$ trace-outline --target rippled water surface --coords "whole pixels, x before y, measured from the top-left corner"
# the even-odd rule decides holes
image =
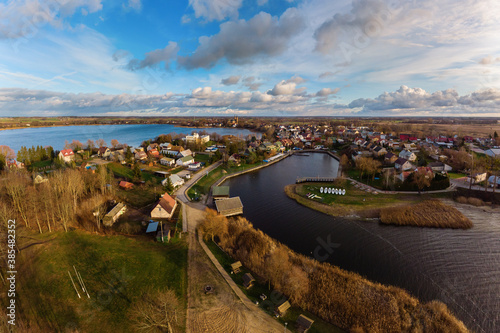
[[[174,132],[180,134],[190,134],[194,131],[200,131],[204,130],[210,134],[215,132],[221,135],[242,135],[247,136],[253,132],[245,129],[221,128],[193,128],[175,127],[174,125],[150,124],[144,124],[140,125],[107,125],[85,126],[72,126],[29,128],[0,131],[0,145],[7,145],[17,152],[21,146],[51,146],[57,150],[63,149],[66,141],[78,140],[85,145],[88,139],[94,140],[103,139],[110,146],[111,140],[116,139],[121,143],[126,143],[132,146],[138,146],[145,140],[154,138],[161,134],[166,134]]]
[[[438,299],[444,302],[472,330],[478,332],[500,332],[500,222],[497,215],[474,221],[474,228],[467,230],[456,230],[389,226],[381,225],[376,222],[356,221],[331,217],[299,205],[284,194],[283,187],[294,182],[298,176],[336,176],[338,165],[337,161],[325,154],[310,154],[310,156],[293,156],[267,168],[231,179],[224,185],[230,185],[231,196],[240,196],[244,206],[244,215],[258,228],[298,252],[311,256],[321,239],[340,244],[326,260],[347,270],[355,271],[372,280],[404,288],[423,301]]]

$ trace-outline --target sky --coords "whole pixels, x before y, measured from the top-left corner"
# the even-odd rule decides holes
[[[167,0],[160,1],[138,0],[18,0],[0,2],[0,117],[27,116],[351,116],[500,116],[500,3],[496,0]]]

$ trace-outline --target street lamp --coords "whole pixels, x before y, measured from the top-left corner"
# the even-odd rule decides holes
[[[284,331],[286,333],[287,329],[286,330],[287,324],[287,322],[285,322],[285,326]]]

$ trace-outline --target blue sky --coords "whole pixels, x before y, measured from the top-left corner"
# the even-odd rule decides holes
[[[500,65],[499,4],[492,0],[443,0],[438,3],[428,0],[194,0],[158,1],[136,0],[121,1],[87,0],[18,0],[0,2],[0,116],[112,115],[116,116],[259,115],[397,116],[401,115],[440,116],[457,115],[500,116]]]

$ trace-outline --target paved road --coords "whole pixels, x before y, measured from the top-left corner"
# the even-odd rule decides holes
[[[188,232],[188,219],[186,217],[186,211],[185,204],[189,203],[190,201],[186,194],[187,190],[201,178],[207,174],[207,172],[210,172],[222,164],[222,160],[215,163],[200,171],[193,175],[191,179],[182,186],[175,191],[177,198],[182,204],[183,228],[183,232]],[[196,228],[189,230],[189,232],[194,232]]]
[[[456,187],[464,188],[469,189],[470,184],[468,182],[466,177],[461,178],[453,179],[450,180],[452,184]],[[485,189],[484,186],[472,185],[472,190],[483,191],[484,193]],[[488,192],[492,192],[493,190],[493,188],[492,187],[488,187]],[[500,191],[496,190],[494,191],[498,192]]]
[[[361,189],[364,190],[370,190],[370,191],[379,193],[384,194],[418,194],[418,192],[412,191],[386,191],[378,189],[375,188],[348,177],[346,179],[352,183],[354,183],[358,184]],[[451,192],[455,191],[455,185],[451,183],[450,187],[447,188],[443,190],[429,191],[422,191],[422,193],[429,194],[434,193],[438,193]]]

